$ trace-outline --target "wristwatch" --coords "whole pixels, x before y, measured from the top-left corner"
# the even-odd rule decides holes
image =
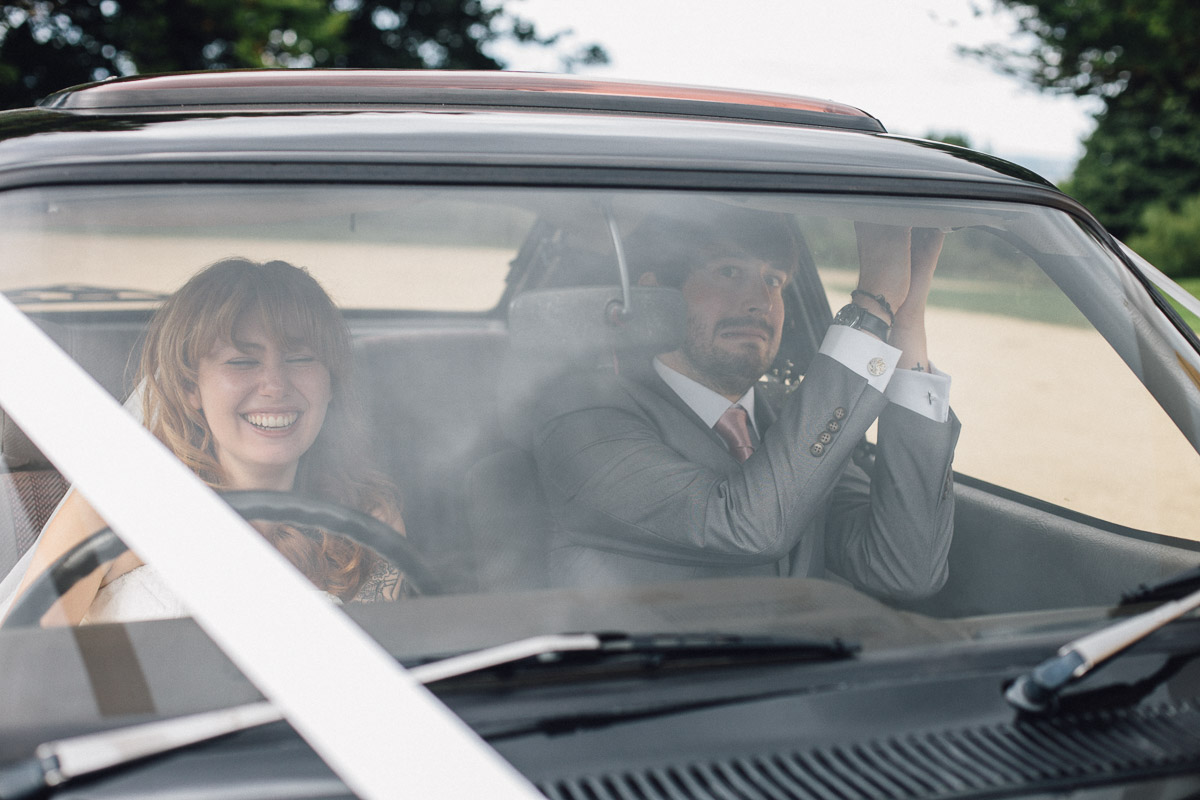
[[[876,336],[883,341],[887,343],[890,326],[881,318],[869,312],[864,308],[854,303],[850,303],[839,310],[833,319],[833,323],[847,326],[867,332]]]

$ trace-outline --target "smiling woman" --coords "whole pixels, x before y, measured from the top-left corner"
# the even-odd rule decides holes
[[[223,489],[297,491],[369,512],[401,532],[403,527],[390,485],[362,461],[362,419],[349,372],[349,333],[332,301],[308,272],[281,261],[262,263],[229,258],[199,272],[168,300],[152,320],[143,349],[138,381],[144,418],[152,432],[209,485]],[[260,531],[320,589],[341,600],[396,599],[403,581],[396,569],[358,544],[320,530],[277,524],[259,526]],[[130,551],[75,586],[43,621],[77,623],[178,616],[186,613],[171,591]],[[24,587],[64,553],[106,524],[81,495],[72,491],[45,530],[22,583]]]

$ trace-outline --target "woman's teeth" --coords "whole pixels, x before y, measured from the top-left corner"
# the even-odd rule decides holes
[[[271,414],[255,413],[242,415],[244,419],[253,426],[264,429],[275,430],[289,427],[295,423],[298,418],[299,414],[295,412],[290,413],[278,414]]]

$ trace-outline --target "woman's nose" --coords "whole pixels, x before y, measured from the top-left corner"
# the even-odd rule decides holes
[[[261,370],[259,383],[261,393],[275,395],[284,395],[289,391],[291,383],[284,364],[264,364]]]

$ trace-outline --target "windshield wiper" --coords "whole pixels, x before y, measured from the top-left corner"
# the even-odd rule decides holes
[[[73,283],[64,283],[37,287],[30,287],[4,291],[3,295],[15,305],[41,304],[45,303],[128,302],[157,302],[165,300],[168,295],[157,292],[126,288],[104,287]]]
[[[1144,603],[1178,599],[1200,589],[1200,565],[1183,571],[1156,583],[1139,585],[1135,590],[1122,595],[1119,606],[1124,606]]]
[[[561,662],[574,654],[590,653],[594,660],[635,657],[644,666],[682,658],[761,658],[819,660],[850,658],[859,647],[839,640],[816,640],[771,636],[747,636],[715,633],[667,634],[581,633],[536,636],[408,668],[409,674],[422,685],[526,662],[541,664]],[[283,719],[282,715],[271,703],[263,701],[221,710],[168,719],[44,743],[36,748],[34,757],[0,768],[0,799],[36,798],[75,778]]]
[[[44,743],[38,746],[33,757],[0,769],[0,798],[11,800],[40,797],[57,787],[76,778],[281,719],[279,712],[269,702],[259,702],[221,710],[168,719]]]
[[[411,668],[409,672],[425,683],[481,672],[500,667],[507,668],[522,664],[543,665],[583,660],[589,663],[633,661],[641,666],[655,666],[674,660],[779,658],[813,660],[832,660],[852,657],[858,650],[858,646],[838,639],[822,640],[764,635],[741,635],[714,633],[632,634],[612,632],[538,636],[441,660]]]
[[[1011,705],[1024,712],[1041,713],[1051,708],[1062,690],[1108,660],[1120,654],[1145,637],[1200,606],[1200,589],[1180,599],[1168,602],[1070,642],[1060,648],[1057,654],[1016,679],[1005,692],[1005,697]]]

